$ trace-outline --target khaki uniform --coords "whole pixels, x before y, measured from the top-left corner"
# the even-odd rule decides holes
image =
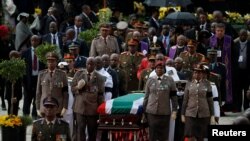
[[[139,80],[139,88],[138,89],[140,90],[144,90],[145,88],[145,86],[150,74],[153,70],[150,68],[146,68],[148,69],[144,69],[141,73]]]
[[[103,56],[101,55],[106,54],[111,55],[113,53],[118,53],[119,55],[120,51],[119,47],[116,37],[112,36],[107,36],[106,39],[106,43],[105,40],[102,36],[100,36],[98,37],[94,39],[93,39],[90,50],[89,56],[94,56],[92,57],[99,56]]]
[[[205,60],[205,56],[199,53],[195,53],[192,55],[187,51],[183,51],[185,52],[180,53],[179,58],[180,56],[183,60],[183,69],[192,70],[196,65]]]
[[[210,82],[206,80],[201,80],[198,84],[195,79],[191,82],[188,82],[186,85],[185,89],[183,102],[182,109],[182,115],[184,115],[188,117],[194,117],[194,118],[198,116],[198,118],[210,117],[210,116],[214,115],[213,99],[212,94],[212,90]]]
[[[92,141],[96,140],[97,128],[97,122],[98,116],[97,109],[100,104],[104,101],[103,95],[105,91],[104,83],[105,81],[104,77],[100,74],[98,72],[94,71],[90,74],[90,78],[88,78],[88,74],[87,70],[80,70],[78,71],[77,71],[72,81],[72,91],[75,96],[73,106],[73,110],[75,114],[76,124],[75,122],[74,127],[73,138],[77,141],[86,141],[86,137],[85,130],[87,126],[88,132],[88,137],[90,141]],[[86,82],[85,86],[82,89],[78,90],[75,88],[77,85],[79,80],[81,80],[82,79]]]
[[[96,111],[98,107],[103,101],[103,94],[105,89],[104,86],[104,77],[99,74],[98,72],[94,71],[93,72],[91,75],[90,81],[88,81],[87,74],[88,73],[87,70],[79,70],[75,75],[72,81],[71,87],[72,85],[72,91],[74,95],[75,93],[75,100],[73,106],[73,111],[80,114],[87,115],[97,115],[97,111]],[[86,83],[84,87],[80,90],[79,89],[79,94],[77,94],[77,90],[74,88],[76,87],[79,80],[80,80],[83,79]]]
[[[37,86],[36,95],[36,107],[38,111],[39,109],[42,114],[44,110],[43,102],[43,99],[49,96],[56,98],[59,103],[59,107],[57,113],[60,114],[63,108],[67,109],[68,107],[68,97],[69,99],[68,90],[68,83],[66,74],[64,71],[57,69],[55,69],[51,78],[51,71],[50,73],[48,69],[41,71],[38,76]]]
[[[54,124],[50,127],[50,126],[44,118],[41,118],[40,120],[34,121],[32,129],[32,141],[62,141],[71,141],[71,139],[69,125],[66,121],[60,119],[56,119]]]
[[[139,81],[137,77],[137,72],[142,59],[144,58],[144,55],[142,53],[138,52],[137,52],[133,55],[129,52],[123,52],[120,56],[120,65],[121,69],[122,69],[126,72],[127,86],[127,91],[133,91],[138,90],[138,87]]]

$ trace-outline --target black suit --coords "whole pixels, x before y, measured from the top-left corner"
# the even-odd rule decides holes
[[[32,116],[35,117],[37,116],[36,109],[35,101],[36,97],[36,95],[37,79],[38,75],[34,76],[32,74],[32,49],[31,47],[26,50],[26,51],[22,53],[22,57],[25,61],[26,65],[26,73],[24,77],[23,76],[24,94],[24,98],[23,111],[24,115],[29,115],[30,113],[30,106],[33,99],[33,103]],[[38,64],[38,71],[43,70],[45,67],[45,65],[39,61]]]
[[[157,23],[152,17],[149,19],[149,23],[150,27],[154,27],[156,30],[157,32],[159,30],[160,26],[159,22]]]
[[[244,103],[244,109],[247,110],[245,109],[249,108],[250,100],[249,101],[246,97],[246,93],[250,84],[250,50],[250,41],[248,41],[246,47],[245,45],[246,53],[246,68],[243,68],[245,69],[239,67],[239,62],[236,63],[238,64],[232,64],[232,66],[237,67],[236,74],[238,80],[237,81],[237,95],[241,97],[237,97],[236,100],[237,107],[235,108],[239,109],[242,105],[242,97],[241,99],[242,94],[241,94],[243,89],[245,94]],[[241,49],[239,40],[238,42],[236,42],[234,47],[233,49],[233,53],[234,51],[237,59],[238,59],[240,55]]]
[[[64,55],[63,42],[62,37],[63,39],[63,34],[59,32],[57,32],[58,41],[60,50],[62,57]],[[47,33],[49,34],[44,35],[42,39],[43,39],[43,42],[46,42],[52,44],[52,38],[53,38],[51,34],[52,33]]]
[[[204,23],[206,24],[199,24],[199,29],[200,31],[203,30],[211,31],[211,26],[209,22]]]
[[[210,64],[209,65],[209,70],[214,73],[218,74],[222,77],[221,78],[220,84],[217,84],[216,82],[217,89],[218,87],[218,92],[221,97],[221,100],[224,101],[225,101],[226,97],[226,84],[225,86],[226,82],[226,66],[224,64],[220,63],[215,63],[214,65]]]
[[[119,93],[118,84],[118,76],[116,71],[110,68],[106,68],[108,69],[106,70],[112,77],[113,84],[112,93],[112,98],[114,98],[118,97],[118,91]]]
[[[88,15],[89,19],[93,22],[91,23],[97,23],[99,21],[98,18],[94,12],[93,11]]]
[[[44,20],[44,26],[42,25],[43,26],[42,31],[43,35],[46,34],[50,33],[49,28],[50,23],[52,22],[56,22],[58,24],[56,20],[56,19],[51,16],[46,16],[45,20],[44,18],[45,22]]]
[[[92,22],[88,16],[89,15],[87,15],[83,13],[82,13],[78,16],[81,16],[83,20],[83,25],[84,29],[91,29],[93,27]]]

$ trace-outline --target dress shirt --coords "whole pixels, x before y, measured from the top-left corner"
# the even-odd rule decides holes
[[[106,78],[105,83],[105,88],[110,88],[108,89],[113,88],[113,82],[112,77],[108,72],[103,69],[105,68],[103,68],[99,70],[96,70],[98,73]],[[106,101],[111,99],[112,97],[112,92],[105,92],[104,95],[104,100]]]
[[[53,34],[51,32],[51,38],[52,36],[51,41],[51,43],[54,44],[54,37],[56,41],[56,44],[59,48],[59,41],[57,33]]]
[[[37,59],[37,68],[35,71],[32,67],[32,76],[37,76],[39,71],[39,65],[38,56]],[[31,50],[32,64],[33,67],[34,57],[35,53],[34,55],[35,48],[33,47],[31,47],[32,52]]]

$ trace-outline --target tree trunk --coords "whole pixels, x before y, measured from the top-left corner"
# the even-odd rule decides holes
[[[10,114],[13,114],[13,110],[14,106],[13,98],[15,97],[14,92],[14,90],[15,82],[10,83],[12,84],[11,87],[12,85],[11,90],[11,107]]]

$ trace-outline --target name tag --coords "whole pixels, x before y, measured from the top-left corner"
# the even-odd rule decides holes
[[[217,57],[221,57],[221,50],[218,50],[217,53]]]
[[[243,62],[243,56],[241,55],[240,57],[239,55],[238,62],[241,62],[239,63]]]

